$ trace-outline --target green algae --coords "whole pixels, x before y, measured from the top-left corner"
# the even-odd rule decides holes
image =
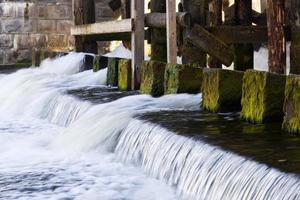
[[[242,93],[242,88],[243,72],[219,69],[204,69],[203,74],[202,92],[203,98],[202,103],[202,107],[206,110],[213,112],[217,112],[221,110],[235,110],[240,109],[241,105],[240,104]]]
[[[107,79],[107,85],[112,86],[118,86],[118,63],[120,59],[118,58],[108,58],[108,62]]]
[[[118,74],[118,87],[120,90],[124,90],[126,91],[131,90],[131,83],[132,75],[131,60],[126,59],[122,59],[119,61]]]
[[[166,63],[161,62],[157,61],[145,61],[142,66],[141,69],[141,79],[140,92],[143,94],[149,94],[155,97],[160,96],[164,94],[164,78]]]
[[[247,70],[244,76],[243,83],[242,105],[241,118],[246,121],[254,123],[261,123],[273,121],[281,121],[283,116],[283,111],[282,111],[284,99],[285,81],[285,76],[273,73],[251,70]]]
[[[295,75],[291,75],[286,78],[285,92],[284,113],[284,118],[282,128],[292,133],[296,133],[299,134],[300,132],[300,76]]]
[[[201,89],[203,72],[203,68],[201,68],[196,65],[188,64],[190,65],[169,64],[167,64],[165,72],[165,85],[164,83],[165,94],[187,93],[199,93]]]

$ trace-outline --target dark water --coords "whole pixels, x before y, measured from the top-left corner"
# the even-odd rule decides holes
[[[138,118],[154,123],[158,124],[178,134],[203,140],[210,144],[222,147],[223,149],[231,151],[276,168],[286,172],[290,172],[300,174],[300,137],[291,135],[281,130],[281,123],[259,124],[251,124],[246,122],[242,122],[239,118],[239,113],[224,113],[214,114],[199,110],[200,111],[164,111],[144,114]],[[114,88],[85,88],[69,91],[68,93],[81,99],[90,101],[96,104],[110,102],[126,96],[134,95],[138,95],[138,92],[121,92]]]

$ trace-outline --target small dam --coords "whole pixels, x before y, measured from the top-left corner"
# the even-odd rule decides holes
[[[48,1],[0,1],[1,34],[0,51],[3,56],[0,67],[0,199],[8,200],[233,200],[300,200],[300,144],[299,101],[300,84],[298,54],[298,37],[300,1],[292,0],[245,1],[159,0],[144,1],[138,0],[96,0]],[[34,29],[25,29],[29,21]],[[39,38],[45,38],[39,43],[31,43]]]

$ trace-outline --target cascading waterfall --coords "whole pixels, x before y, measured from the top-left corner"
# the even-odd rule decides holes
[[[109,103],[95,105],[87,101],[83,101],[67,94],[68,90],[88,87],[92,88],[103,87],[106,81],[106,69],[95,73],[88,71],[79,73],[81,67],[84,54],[69,53],[69,55],[54,59],[44,61],[40,69],[25,69],[12,74],[0,77],[0,161],[0,199],[60,199],[64,198],[77,199],[134,199],[159,199],[163,200],[174,199],[216,200],[265,199],[279,200],[292,199],[300,199],[300,180],[298,176],[281,172],[275,169],[205,143],[201,141],[177,135],[160,126],[137,119],[137,115],[147,112],[166,110],[198,110],[202,95],[169,95],[159,98],[153,98],[147,95],[140,95],[125,97]]]
[[[209,200],[210,199],[231,200],[238,199],[268,199],[272,200],[281,199],[300,199],[300,184],[299,177],[282,173],[276,170],[234,154],[220,149],[204,143],[200,141],[194,141],[185,137],[179,136],[159,126],[137,120],[132,120],[128,126],[123,132],[120,137],[119,142],[115,150],[120,160],[127,163],[132,163],[143,168],[148,174],[154,177],[165,181],[169,184],[177,188],[177,192],[184,197],[185,195],[189,199]]]

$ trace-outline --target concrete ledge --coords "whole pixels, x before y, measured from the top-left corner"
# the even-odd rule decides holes
[[[284,129],[292,133],[300,133],[300,76],[298,75],[289,75],[286,80],[285,93],[284,112],[283,129]]]
[[[164,94],[164,78],[166,63],[164,63],[156,61],[145,61],[141,68],[141,79],[140,92],[143,94],[149,94],[156,97],[156,96],[160,96]]]
[[[108,63],[107,80],[107,85],[117,87],[118,85],[118,64],[120,59],[118,58],[108,58]]]
[[[253,123],[260,123],[274,121],[281,121],[283,116],[283,110],[284,97],[285,83],[286,77],[283,75],[279,75],[274,73],[264,72],[252,70],[245,71],[243,82],[242,109],[241,116],[242,119]]]
[[[125,59],[121,59],[120,61],[119,59],[118,76],[118,88],[121,90],[131,90],[131,83],[132,75],[131,60]]]
[[[201,90],[202,81],[203,73],[203,68],[201,68],[196,65],[185,65],[167,64],[165,72],[165,81],[164,86],[165,94],[187,93],[199,93]]]
[[[202,105],[204,109],[213,112],[217,112],[221,110],[237,110],[241,107],[240,103],[242,94],[242,88],[243,72],[219,69],[203,69],[203,77],[202,90],[203,98]]]

